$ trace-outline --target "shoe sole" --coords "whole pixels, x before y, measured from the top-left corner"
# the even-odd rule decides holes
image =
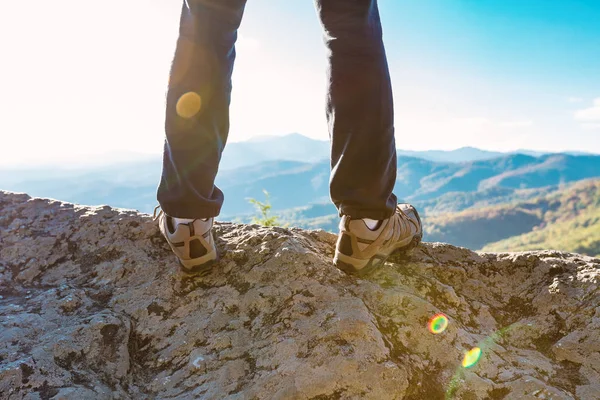
[[[422,235],[413,237],[409,244],[396,249],[386,255],[384,254],[378,254],[372,257],[363,268],[359,268],[349,263],[339,260],[337,253],[333,264],[339,269],[349,274],[361,277],[367,275],[385,263],[392,255],[405,254],[418,246],[422,239]]]
[[[182,271],[188,274],[192,274],[196,275],[203,276],[210,274],[214,265],[218,263],[219,257],[208,261],[202,264],[189,267],[186,267],[183,262],[179,259],[179,264]]]

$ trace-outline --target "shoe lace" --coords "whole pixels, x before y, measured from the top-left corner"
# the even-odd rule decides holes
[[[158,205],[154,208],[153,219],[155,222],[164,212],[161,207],[162,206]],[[158,215],[157,213],[158,210]]]

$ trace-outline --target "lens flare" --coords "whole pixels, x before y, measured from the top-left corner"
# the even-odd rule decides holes
[[[430,320],[428,324],[428,329],[431,333],[436,334],[437,334],[441,333],[445,331],[448,325],[449,321],[446,315],[440,313],[433,316]]]
[[[176,105],[176,110],[178,115],[183,118],[189,119],[196,115],[200,110],[202,105],[202,101],[201,96],[194,92],[187,92],[180,97]]]
[[[479,347],[475,347],[466,353],[463,360],[462,365],[465,368],[469,368],[473,366],[478,362],[480,358],[482,353],[480,348]]]

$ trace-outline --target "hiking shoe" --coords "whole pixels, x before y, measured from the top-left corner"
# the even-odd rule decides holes
[[[158,220],[159,228],[165,238],[178,259],[183,270],[188,273],[209,272],[211,267],[218,259],[218,255],[212,232],[213,218],[203,219],[196,219],[192,222],[188,223],[180,223],[176,225],[174,219],[166,214],[161,209],[157,216],[158,205],[154,212],[154,220]]]
[[[411,204],[398,204],[394,216],[380,222],[379,229],[370,230],[362,219],[352,219],[348,216],[343,216],[339,224],[340,231],[335,251],[334,264],[340,269],[348,273],[363,276],[379,266],[383,265],[387,258],[394,253],[407,251],[417,246],[422,238],[422,224],[416,209]]]

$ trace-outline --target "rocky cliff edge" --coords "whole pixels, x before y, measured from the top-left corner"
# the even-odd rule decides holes
[[[365,279],[350,277],[331,266],[335,236],[325,232],[219,223],[215,231],[222,262],[205,277],[184,275],[149,215],[107,207],[87,207],[0,191],[0,399],[81,399],[194,398],[217,399],[600,399],[600,259],[553,251],[506,254],[481,254],[444,244],[424,243],[405,259],[395,259]],[[428,321],[439,312],[447,316],[449,324],[443,332],[435,334],[428,329]],[[462,367],[466,351],[481,348],[481,356],[470,361],[471,367]]]

